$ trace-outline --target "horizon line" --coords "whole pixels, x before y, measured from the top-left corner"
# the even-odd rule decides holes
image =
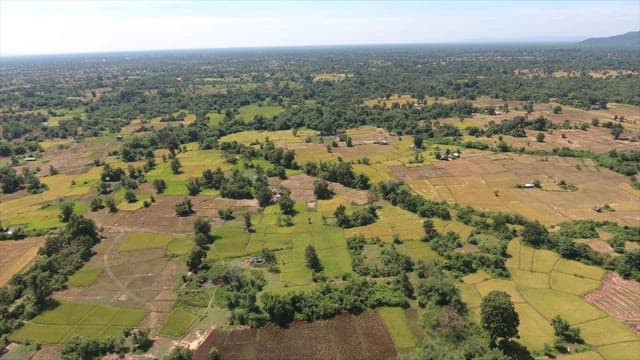
[[[59,56],[112,54],[164,52],[195,51],[230,50],[245,50],[278,49],[313,48],[363,47],[392,46],[426,46],[431,45],[440,46],[453,45],[458,46],[481,45],[576,45],[585,39],[581,40],[557,39],[524,39],[496,40],[475,40],[443,42],[400,42],[378,43],[358,43],[336,44],[306,44],[284,45],[242,46],[216,47],[176,48],[164,48],[152,49],[130,50],[125,49],[120,50],[64,52],[46,53],[22,53],[0,54],[0,59],[7,58],[17,58],[36,57]]]

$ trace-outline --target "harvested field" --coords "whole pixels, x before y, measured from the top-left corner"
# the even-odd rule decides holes
[[[639,207],[640,195],[628,189],[628,179],[621,175],[595,165],[590,160],[555,157],[548,157],[547,161],[540,161],[539,157],[525,155],[470,152],[464,152],[461,159],[454,161],[439,161],[427,166],[413,167],[396,166],[390,168],[392,174],[408,183],[413,190],[429,199],[456,202],[485,210],[518,213],[550,225],[567,220],[587,219],[615,221],[623,224],[636,225],[640,219]],[[578,187],[576,192],[557,191],[555,183],[561,179]],[[538,178],[542,183],[542,189],[518,189],[514,185],[532,181]],[[592,210],[593,205],[610,203],[617,211],[598,214]],[[494,190],[499,190],[499,195],[495,197]],[[575,166],[580,164],[580,170]]]
[[[212,345],[218,349],[222,359],[367,359],[395,359],[396,351],[392,340],[384,325],[375,311],[370,311],[358,316],[342,314],[331,320],[322,320],[311,323],[300,321],[293,322],[289,328],[282,328],[271,325],[263,328],[255,329],[213,330],[217,333],[211,337],[194,354],[194,360],[203,360],[208,359],[208,348]]]
[[[4,286],[11,278],[15,274],[26,268],[37,255],[39,249],[44,243],[45,238],[41,237],[29,238],[17,241],[5,240],[7,241],[0,241],[0,264],[0,286]]]
[[[640,336],[640,283],[636,281],[623,279],[620,275],[614,273],[606,274],[601,288],[590,293],[584,297],[587,301],[591,302],[610,315],[618,319],[627,323]]]

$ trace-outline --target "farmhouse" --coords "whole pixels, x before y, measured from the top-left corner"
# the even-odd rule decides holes
[[[31,157],[27,157],[26,156],[25,161],[35,161],[36,159],[36,157],[30,156]]]
[[[525,183],[523,186],[523,188],[528,188],[526,189],[535,188],[535,184],[531,183]]]
[[[591,105],[590,109],[593,110],[599,110],[601,109],[600,105],[596,104],[595,105]]]
[[[123,136],[122,135],[118,135],[114,138],[119,141],[123,140]]]

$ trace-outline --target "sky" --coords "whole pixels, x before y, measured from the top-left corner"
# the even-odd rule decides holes
[[[74,1],[0,0],[0,56],[16,55],[178,49],[279,46],[366,44],[497,42],[532,41],[575,41],[590,37],[615,35],[640,29],[640,1],[374,1],[231,1]]]

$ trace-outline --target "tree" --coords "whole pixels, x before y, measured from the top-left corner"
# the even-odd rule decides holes
[[[166,182],[162,179],[154,179],[152,184],[157,194],[163,193],[166,188]]]
[[[560,114],[562,111],[562,107],[559,105],[557,105],[553,107],[553,113],[556,114]]]
[[[108,208],[109,208],[109,212],[114,213],[116,213],[118,210],[116,203],[113,197],[110,196],[105,199],[105,203]]]
[[[211,225],[205,219],[199,218],[194,222],[194,233],[197,234],[202,234],[206,236],[210,236],[211,229]]]
[[[137,201],[136,193],[131,190],[127,190],[124,195],[125,199],[128,203],[132,203]]]
[[[223,209],[219,209],[218,212],[219,217],[223,220],[230,220],[234,219],[233,213],[233,209],[229,208],[225,208]]]
[[[621,136],[624,130],[622,126],[615,126],[611,128],[611,133],[616,141]]]
[[[438,234],[437,230],[436,230],[432,220],[428,219],[425,219],[423,223],[423,228],[425,232],[425,241],[430,241],[435,238]]]
[[[346,143],[347,147],[351,147],[353,146],[352,142],[352,138],[349,136],[348,138],[347,136]]]
[[[194,212],[192,206],[190,199],[186,198],[183,199],[183,200],[177,203],[176,202],[175,208],[176,214],[179,216],[186,216],[190,215]]]
[[[255,197],[261,207],[265,207],[269,205],[271,203],[272,197],[272,192],[268,186],[262,183],[259,183],[255,185]]]
[[[253,230],[253,228],[251,220],[251,216],[249,213],[245,213],[243,214],[244,222],[244,230],[247,232],[252,232]]]
[[[179,346],[175,346],[171,351],[163,360],[191,360],[193,355],[192,351],[188,348]]]
[[[317,199],[323,200],[330,199],[333,197],[334,193],[329,187],[329,185],[327,181],[323,180],[317,180],[315,181],[314,182],[314,195],[315,195]]]
[[[541,223],[537,221],[529,221],[525,223],[522,232],[522,237],[525,242],[535,247],[539,247],[548,242],[549,238],[549,234],[545,227]]]
[[[423,147],[423,138],[421,134],[416,134],[414,137],[414,147],[417,149],[422,149]]]
[[[73,201],[64,201],[59,204],[60,209],[60,213],[61,212],[59,216],[61,221],[64,222],[68,222],[73,212],[75,204]]]
[[[544,143],[545,137],[544,133],[540,132],[536,135],[536,141],[542,143],[543,141]]]
[[[199,179],[189,179],[186,184],[186,185],[189,195],[194,196],[199,194],[201,190],[200,184],[198,180]]]
[[[153,342],[149,335],[149,329],[144,328],[140,328],[131,332],[133,347],[140,352],[145,352],[152,346]]]
[[[263,308],[270,318],[272,322],[281,326],[285,326],[293,321],[295,316],[295,310],[291,304],[288,297],[269,293],[262,296]]]
[[[295,213],[295,202],[291,199],[289,195],[285,194],[283,194],[280,198],[278,202],[278,203],[283,214],[288,215],[294,215]]]
[[[171,169],[173,174],[178,174],[181,172],[180,170],[182,166],[178,158],[173,158],[170,164]]]
[[[308,245],[305,250],[305,258],[307,266],[308,267],[315,272],[319,272],[322,271],[322,266],[320,262],[319,258],[313,245]]]
[[[206,252],[201,247],[196,245],[192,249],[187,260],[187,266],[190,272],[197,272],[201,265],[203,260],[206,256]]]
[[[208,355],[209,353],[210,360],[220,360],[220,355],[218,350],[216,347],[212,346],[209,350]]]
[[[481,325],[489,334],[493,344],[497,338],[502,338],[506,340],[510,338],[518,336],[518,327],[520,323],[518,314],[515,310],[514,305],[509,294],[503,291],[493,290],[482,300],[481,307]]]

